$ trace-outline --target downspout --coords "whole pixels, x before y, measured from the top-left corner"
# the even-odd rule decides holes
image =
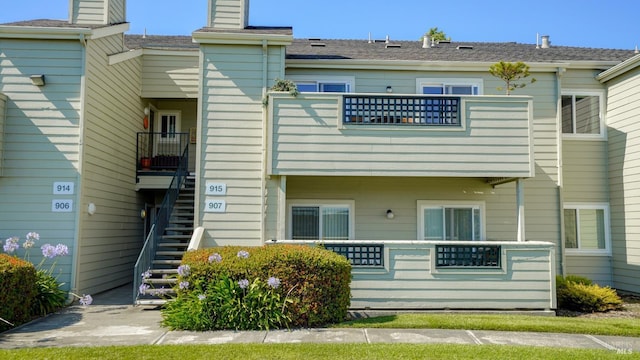
[[[70,292],[67,299],[67,304],[71,304],[76,299],[72,293],[78,294],[78,266],[80,247],[80,241],[79,241],[81,229],[80,228],[82,223],[80,219],[82,215],[82,203],[83,195],[82,176],[84,156],[84,138],[86,90],[86,49],[87,43],[84,34],[79,34],[79,40],[82,47],[80,63],[81,64],[80,91],[80,103],[79,122],[78,167],[76,174],[76,187],[78,190],[75,196],[75,232],[73,242],[73,249],[70,276]]]
[[[558,67],[556,71],[556,82],[557,104],[556,114],[557,134],[557,146],[558,166],[557,170],[558,174],[558,184],[557,188],[558,194],[559,229],[560,239],[558,249],[560,261],[560,271],[562,276],[566,276],[566,269],[565,242],[564,206],[563,185],[563,149],[562,144],[563,140],[562,125],[562,90],[561,81],[562,73],[566,71],[566,69]]]
[[[262,118],[262,146],[261,150],[262,154],[261,169],[261,201],[260,222],[261,240],[264,245],[266,238],[266,231],[265,220],[267,211],[266,210],[266,192],[267,166],[266,168],[267,160],[267,133],[268,135],[267,126],[268,117],[267,108],[264,104],[264,100],[267,96],[268,76],[268,43],[266,39],[262,39],[262,97],[263,101]]]
[[[524,180],[519,177],[516,181],[516,193],[517,215],[517,242],[523,242],[526,240],[525,236],[525,218],[524,195]]]

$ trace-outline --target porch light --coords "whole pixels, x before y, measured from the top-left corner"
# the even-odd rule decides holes
[[[395,216],[392,210],[390,208],[386,213],[386,217],[389,219],[393,219]]]
[[[388,93],[392,93],[393,91],[393,90],[392,86],[387,86],[386,88],[386,92]]]
[[[89,215],[94,215],[96,211],[96,205],[93,203],[89,203],[87,207],[87,211]]]
[[[45,84],[45,75],[41,74],[30,75],[30,79],[33,85],[38,86],[44,86]]]

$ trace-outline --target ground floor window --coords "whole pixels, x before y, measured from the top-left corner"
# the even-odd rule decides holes
[[[429,240],[448,240],[465,241],[484,240],[483,211],[483,203],[460,203],[456,202],[448,203],[440,203],[425,201],[418,201],[418,207],[419,211],[418,218],[419,229],[418,234],[418,239]]]
[[[573,252],[586,252],[607,253],[610,251],[609,240],[609,215],[608,204],[565,204],[564,211],[565,237],[565,247],[568,253]]]
[[[353,204],[336,202],[308,203],[300,202],[302,203],[292,203],[289,208],[290,238],[294,240],[348,240],[353,238]]]

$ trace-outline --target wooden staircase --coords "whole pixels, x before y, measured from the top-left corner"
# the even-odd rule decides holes
[[[187,249],[194,230],[194,204],[195,176],[190,175],[185,178],[184,185],[180,190],[175,204],[171,212],[169,223],[157,244],[154,258],[151,267],[143,277],[143,286],[148,286],[143,295],[140,292],[135,304],[142,305],[163,305],[167,300],[175,295],[173,288],[177,285],[177,270]]]

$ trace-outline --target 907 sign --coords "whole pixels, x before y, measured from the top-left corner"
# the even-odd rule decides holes
[[[204,211],[207,212],[213,212],[222,213],[226,212],[226,202],[223,200],[215,199],[211,199],[207,198],[205,202],[205,207]]]

